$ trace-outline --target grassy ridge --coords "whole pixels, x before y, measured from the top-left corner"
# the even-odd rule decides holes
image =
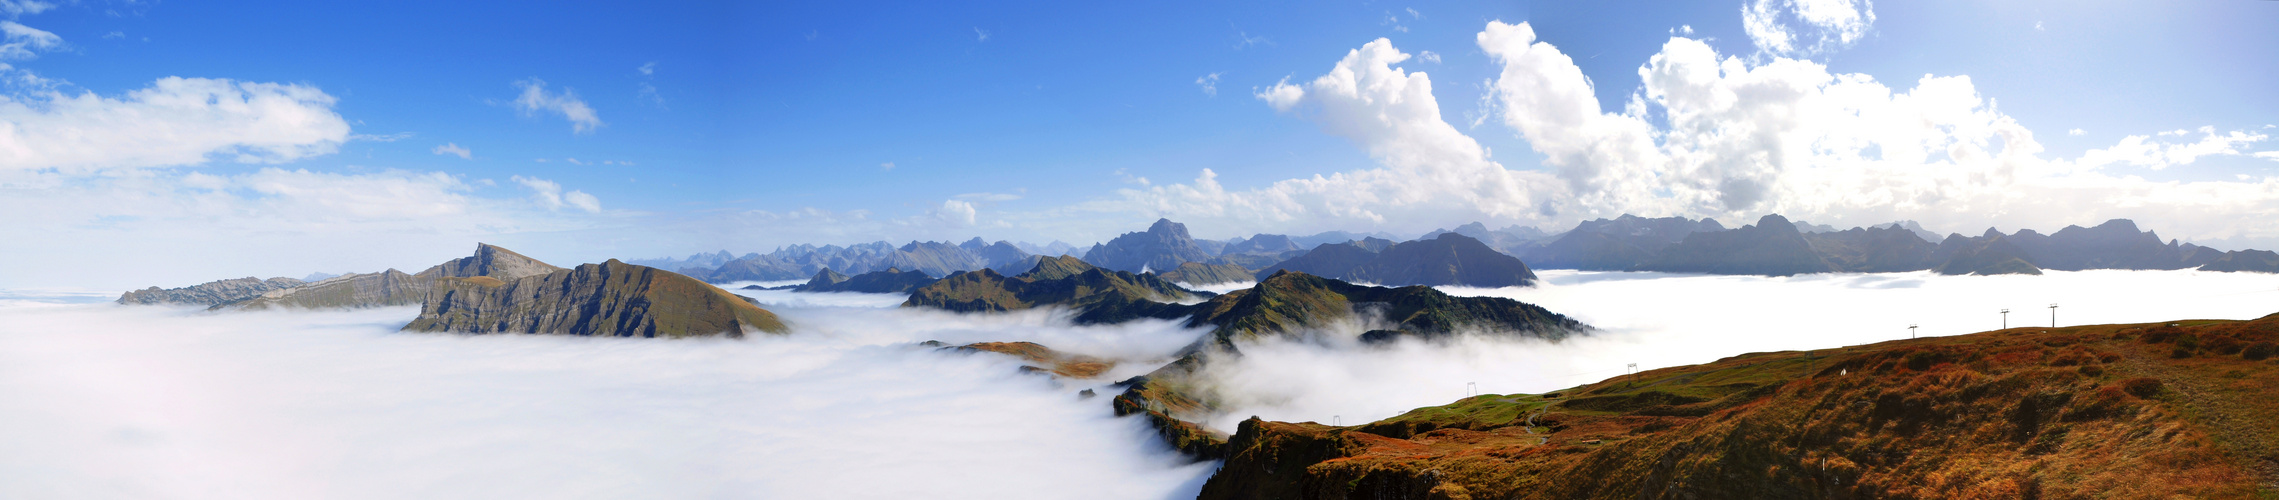
[[[1542,395],[1483,395],[1355,427],[1248,420],[1229,441],[1227,462],[1206,486],[1202,498],[2279,498],[2279,381],[2279,315],[2256,320],[2016,329],[1816,351],[1748,354],[1701,365],[1665,368]]]

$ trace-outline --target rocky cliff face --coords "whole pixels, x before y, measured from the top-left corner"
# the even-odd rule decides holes
[[[483,277],[438,279],[423,302],[421,314],[402,329],[409,331],[473,333],[516,333],[635,337],[742,336],[755,333],[784,333],[789,331],[774,314],[759,307],[755,302],[695,279],[658,269],[612,261],[582,265],[577,268],[512,280]]]
[[[183,288],[163,289],[154,286],[146,289],[126,292],[116,302],[125,305],[158,305],[163,304],[186,305],[205,305],[209,306],[247,299],[267,292],[297,287],[307,283],[301,280],[279,277],[264,280],[252,277],[220,280]]]
[[[1545,394],[1481,395],[1375,422],[1343,427],[1251,420],[1242,423],[1226,445],[1226,461],[1202,489],[1201,499],[1498,498],[1536,499],[1835,498],[2258,498],[2279,494],[2279,404],[2279,384],[2257,383],[2279,375],[2279,365],[2270,360],[2279,336],[2279,315],[2256,320],[2017,329],[1814,351],[1746,354],[1703,365],[1664,368]]]

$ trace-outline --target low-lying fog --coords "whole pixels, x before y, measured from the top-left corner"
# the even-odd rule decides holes
[[[1139,420],[1112,418],[1106,397],[1080,399],[1074,392],[1147,371],[1201,333],[1163,320],[1108,327],[1072,327],[1061,313],[967,315],[898,309],[902,296],[737,290],[763,301],[794,325],[794,336],[743,340],[654,340],[398,333],[416,309],[209,314],[189,309],[88,304],[90,296],[0,291],[0,498],[804,498],[837,497],[1012,498],[1190,498],[1215,464],[1188,464],[1156,442]],[[2052,301],[2062,324],[2257,317],[2279,310],[2279,277],[2259,274],[2099,271],[2011,277],[1942,277],[1925,274],[1720,277],[1550,271],[1539,288],[1447,291],[1518,298],[1601,327],[1595,336],[1554,343],[1474,338],[1367,348],[1351,345],[1351,331],[1324,332],[1319,341],[1249,345],[1245,356],[1213,367],[1234,407],[1218,424],[1225,429],[1246,416],[1356,424],[1464,396],[1470,381],[1483,393],[1543,392],[1620,375],[1631,362],[1643,369],[1707,361],[1744,352],[1824,348],[1905,338],[1912,322],[1928,337],[2000,328],[2004,307],[2012,326],[2047,325]],[[1019,363],[1006,356],[956,354],[911,346],[925,339],[952,343],[1028,340],[1071,352],[1130,360],[1099,381],[1061,383],[1015,372]]]

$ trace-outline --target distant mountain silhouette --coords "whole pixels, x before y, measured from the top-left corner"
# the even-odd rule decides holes
[[[1372,238],[1356,242],[1323,245],[1305,254],[1260,270],[1255,274],[1261,280],[1283,271],[1293,271],[1344,280],[1375,283],[1392,286],[1423,285],[1429,286],[1452,285],[1486,287],[1530,286],[1537,276],[1519,259],[1497,251],[1477,240],[1459,233],[1447,232],[1430,239],[1398,243]]]
[[[1575,228],[1541,246],[1528,249],[1518,255],[1536,269],[1628,270],[1654,259],[1662,250],[1697,232],[1719,232],[1727,229],[1713,219],[1694,220],[1676,217],[1650,219],[1625,214],[1615,219],[1599,219],[1582,222]]]
[[[1096,245],[1083,256],[1084,261],[1106,269],[1136,273],[1144,270],[1167,271],[1178,267],[1181,263],[1206,261],[1216,256],[1197,244],[1184,225],[1165,219],[1159,219],[1147,231],[1126,233],[1108,242]]]
[[[1834,272],[1838,269],[1819,254],[1790,221],[1780,215],[1766,215],[1755,224],[1728,231],[1714,232],[1695,232],[1687,235],[1677,244],[1662,250],[1655,258],[1632,268],[1641,271],[1780,276],[1800,274]]]

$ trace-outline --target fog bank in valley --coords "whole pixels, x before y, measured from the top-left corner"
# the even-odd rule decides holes
[[[736,290],[764,302],[794,326],[790,337],[683,340],[397,333],[416,309],[207,313],[194,309],[114,306],[95,295],[0,291],[0,498],[1191,498],[1215,463],[1190,464],[1160,444],[1140,419],[1112,417],[1107,383],[1154,369],[1205,332],[1169,320],[1077,328],[1063,309],[977,316],[899,308],[901,295]],[[2004,307],[2014,328],[2047,325],[2052,301],[2062,325],[2197,318],[2248,319],[2279,311],[2279,277],[2261,274],[2117,271],[2053,272],[2046,276],[1818,275],[1780,278],[1546,271],[1535,289],[1444,289],[1458,295],[1494,295],[1535,303],[1599,327],[1595,333],[1558,342],[1477,336],[1366,347],[1352,341],[1367,321],[1315,331],[1309,340],[1256,343],[1206,369],[1229,410],[1212,424],[1229,431],[1245,417],[1356,424],[1458,399],[1469,393],[1540,393],[1621,375],[1632,362],[1642,369],[1703,362],[1747,352],[1829,348],[1906,338],[1911,322],[1927,337],[2000,328]],[[1101,379],[1071,382],[1018,373],[1019,361],[997,354],[959,354],[914,345],[923,342],[1033,341],[1064,351],[1123,361]]]

